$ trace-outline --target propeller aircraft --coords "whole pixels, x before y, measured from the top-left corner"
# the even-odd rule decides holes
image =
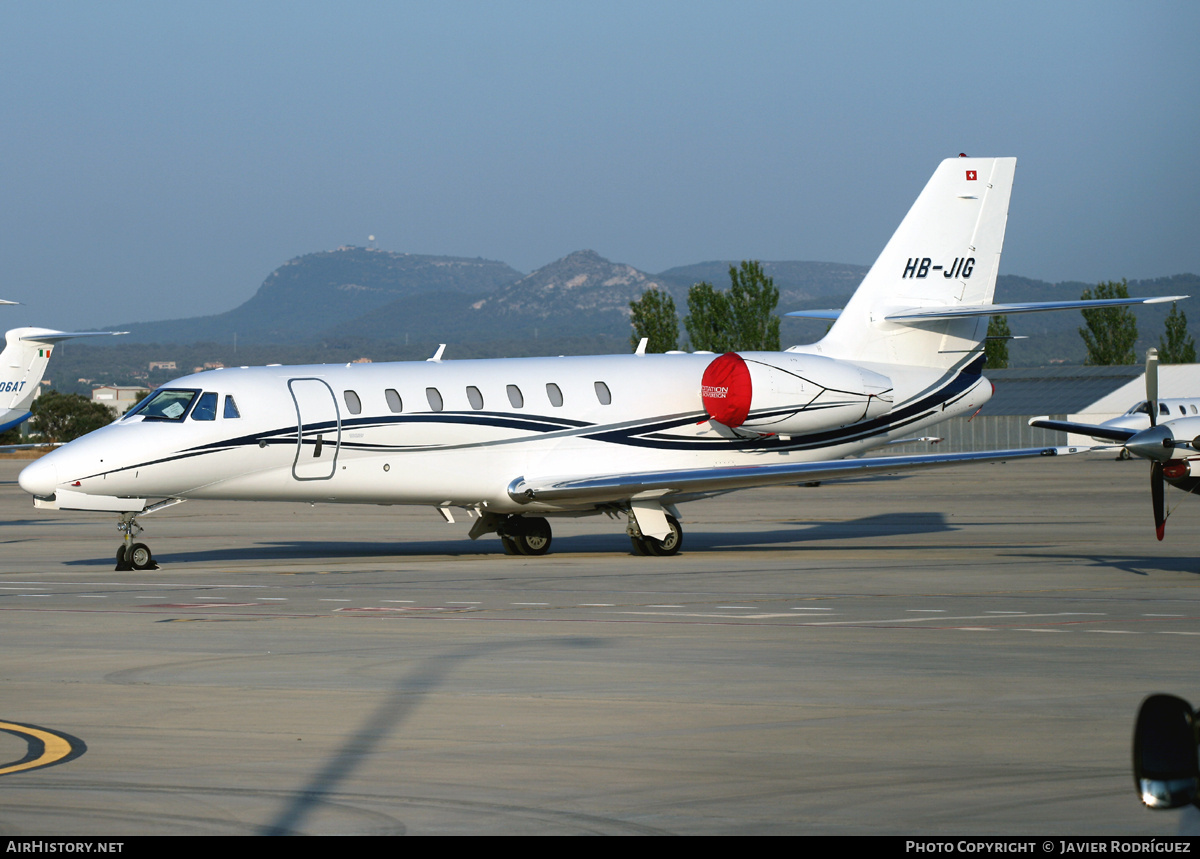
[[[1186,492],[1195,492],[1200,486],[1200,416],[1186,413],[1190,400],[1158,400],[1158,351],[1152,348],[1147,353],[1145,378],[1146,384],[1146,410],[1136,407],[1124,416],[1098,425],[1051,420],[1047,417],[1034,418],[1029,422],[1031,426],[1066,432],[1086,434],[1096,439],[1117,442],[1130,454],[1150,461],[1151,498],[1157,540],[1164,540],[1167,513],[1165,503],[1165,487],[1167,483]],[[1170,405],[1185,407],[1185,415],[1162,420],[1163,412],[1171,416]]]

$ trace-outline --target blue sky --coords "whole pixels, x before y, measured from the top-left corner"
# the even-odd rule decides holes
[[[8,2],[0,4],[3,141],[0,162],[0,296],[25,304],[0,310],[6,327],[29,324],[74,328],[222,312],[246,300],[270,271],[293,256],[376,239],[387,250],[493,258],[527,272],[583,247],[650,272],[714,258],[871,263],[940,159],[960,153],[1019,157],[1002,272],[1049,280],[1139,279],[1200,270],[1200,179],[1193,164],[1200,130],[1200,3],[771,3],[640,2],[244,3]]]

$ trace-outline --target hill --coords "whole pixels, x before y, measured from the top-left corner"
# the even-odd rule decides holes
[[[369,356],[373,361],[427,358],[440,342],[450,343],[449,355],[459,358],[615,352],[629,348],[629,303],[651,287],[671,293],[682,318],[689,286],[702,279],[727,289],[729,268],[741,261],[711,261],[673,268],[656,275],[605,259],[592,250],[576,251],[525,276],[502,262],[470,258],[405,254],[353,247],[295,257],[271,273],[248,301],[233,310],[213,316],[114,326],[132,332],[126,338],[60,347],[51,370],[60,390],[87,393],[91,383],[159,384],[207,363],[239,364],[341,362]],[[780,292],[779,310],[842,307],[866,273],[867,267],[824,262],[762,261]],[[1010,344],[1011,366],[1083,363],[1085,352],[1078,330],[1083,321],[1078,313],[1015,315],[1009,320],[1013,333],[1031,338]],[[1071,281],[1052,283],[1005,274],[997,281],[997,302],[1075,299],[1092,284]],[[1185,274],[1129,283],[1131,295],[1200,294],[1200,276]],[[1159,342],[1169,304],[1138,309],[1139,353]],[[825,321],[786,319],[782,332],[785,345],[818,340],[827,328]],[[150,361],[176,361],[177,371],[147,370]]]

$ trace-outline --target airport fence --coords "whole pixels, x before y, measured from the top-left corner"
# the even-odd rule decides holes
[[[962,452],[1060,446],[1067,444],[1067,436],[1063,433],[1027,426],[1031,416],[1001,415],[997,416],[977,416],[973,418],[955,418],[927,429],[925,435],[939,437],[943,440],[935,445],[923,442],[895,445],[887,449],[888,454],[906,454],[940,452]],[[1067,415],[1051,415],[1051,419],[1066,420]]]

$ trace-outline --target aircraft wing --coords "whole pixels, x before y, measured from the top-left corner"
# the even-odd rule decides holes
[[[1034,418],[1029,421],[1029,426],[1071,433],[1075,433],[1122,443],[1133,437],[1139,430],[1110,426],[1094,425],[1064,421],[1051,420],[1047,418]]]
[[[634,473],[599,477],[578,477],[562,479],[536,479],[516,478],[508,488],[508,495],[520,504],[538,501],[590,504],[622,501],[640,498],[660,498],[671,504],[678,495],[700,495],[756,487],[855,477],[977,462],[993,462],[1040,456],[1066,455],[1081,450],[1075,447],[1045,447],[1010,450],[864,458],[801,463]]]

